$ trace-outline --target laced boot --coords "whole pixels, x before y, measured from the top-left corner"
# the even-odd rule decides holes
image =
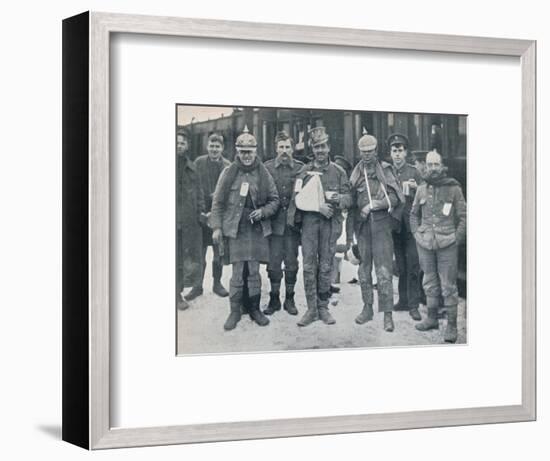
[[[213,283],[213,287],[212,291],[217,295],[221,297],[228,297],[229,295],[228,291],[227,291],[221,283],[220,279],[216,279]]]
[[[202,286],[195,286],[189,291],[190,292],[183,297],[187,301],[191,301],[200,296],[203,294],[203,290]]]
[[[328,307],[319,307],[318,311],[319,317],[325,324],[330,325],[337,323],[330,313]]]
[[[372,320],[373,320],[374,314],[372,306],[372,304],[364,304],[363,308],[360,314],[355,318],[355,322],[360,325]]]
[[[417,307],[414,307],[409,310],[409,315],[413,320],[417,321],[421,321],[422,319],[422,318],[419,311]]]
[[[230,310],[231,308],[230,314],[225,323],[224,328],[226,331],[233,330],[241,319],[241,300],[242,300],[241,296],[233,296],[230,300]]]
[[[289,292],[287,291],[285,295],[284,308],[290,315],[297,315],[298,311],[295,304],[294,297],[294,292]]]
[[[249,314],[253,321],[260,326],[267,326],[270,322],[268,318],[261,312],[260,307],[260,294],[250,297],[250,309]]]
[[[318,313],[319,317],[325,324],[330,325],[337,323],[330,313],[328,308],[328,304],[330,295],[330,291],[325,293],[319,293],[318,298]]]
[[[444,334],[444,338],[445,342],[451,343],[455,343],[457,339],[457,306],[447,306],[447,324],[446,329]]]
[[[275,293],[271,292],[270,295],[270,300],[267,308],[262,312],[267,315],[271,315],[280,310],[281,308],[281,304],[279,296],[279,293]]]
[[[319,320],[319,314],[317,308],[310,308],[308,307],[307,311],[305,313],[302,318],[298,321],[297,325],[301,327],[303,327],[307,326],[315,321]]]
[[[428,308],[428,316],[421,322],[415,325],[415,328],[420,331],[426,331],[439,328],[438,313],[438,308],[436,307],[434,308]]]

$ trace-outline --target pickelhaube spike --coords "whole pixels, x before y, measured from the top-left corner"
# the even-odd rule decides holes
[[[237,149],[253,149],[257,147],[257,143],[256,139],[249,131],[246,124],[242,133],[237,137],[235,145]]]
[[[358,145],[359,149],[373,149],[377,147],[377,139],[373,136],[369,134],[368,133],[365,127],[363,127],[363,135],[358,141]]]

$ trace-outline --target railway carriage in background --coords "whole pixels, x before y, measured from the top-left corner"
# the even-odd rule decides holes
[[[397,132],[406,135],[410,141],[409,154],[415,151],[424,152],[435,148],[442,156],[449,169],[449,174],[461,183],[464,194],[467,200],[467,170],[466,166],[467,146],[467,115],[427,114],[369,111],[352,111],[317,109],[294,109],[235,107],[228,113],[222,113],[219,117],[183,124],[190,134],[191,141],[190,152],[192,158],[206,153],[208,136],[214,132],[222,134],[225,140],[225,156],[232,161],[235,154],[235,141],[246,125],[255,136],[258,142],[258,155],[264,161],[275,157],[275,147],[273,141],[277,132],[284,129],[296,142],[295,157],[307,162],[310,151],[308,144],[308,129],[317,126],[325,126],[331,141],[331,156],[342,155],[354,166],[360,158],[356,145],[364,127],[379,140],[379,157],[383,160],[391,162],[389,147],[385,142],[391,133]],[[459,290],[461,296],[466,297],[466,251],[459,251]],[[179,108],[193,112],[193,107],[183,106]]]

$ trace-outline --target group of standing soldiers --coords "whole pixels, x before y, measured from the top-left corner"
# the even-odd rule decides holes
[[[330,139],[324,127],[315,127],[308,132],[312,157],[306,165],[293,157],[294,141],[283,131],[275,137],[276,158],[263,163],[257,158],[257,140],[246,128],[236,141],[236,156],[232,163],[223,157],[224,139],[215,133],[209,137],[206,154],[193,162],[187,157],[188,135],[184,129],[177,130],[178,222],[177,250],[180,263],[177,278],[177,303],[179,309],[186,309],[191,301],[202,294],[206,249],[211,244],[214,250],[212,265],[213,292],[222,297],[229,296],[230,313],[224,325],[225,330],[233,330],[240,321],[245,304],[250,317],[260,326],[269,325],[269,316],[283,308],[290,316],[299,314],[293,295],[298,273],[298,250],[302,246],[303,276],[307,309],[297,324],[304,327],[318,320],[330,325],[336,323],[329,310],[332,272],[337,243],[345,227],[347,248],[359,257],[359,277],[363,306],[355,320],[357,324],[364,324],[374,318],[374,300],[373,267],[376,278],[378,312],[384,312],[384,329],[389,332],[394,330],[392,311],[407,310],[421,332],[439,328],[439,310],[444,307],[448,315],[444,338],[449,343],[457,340],[457,285],[458,245],[465,241],[466,204],[459,183],[446,175],[441,156],[435,151],[429,152],[419,168],[407,163],[408,139],[398,133],[388,139],[393,165],[379,160],[377,138],[365,132],[358,142],[360,160],[350,173],[330,159]],[[271,287],[269,302],[264,310],[260,309],[261,287],[260,264],[266,264]],[[228,293],[221,283],[222,261],[233,266]],[[399,302],[394,306],[393,291],[393,254],[399,273]],[[428,316],[423,321],[418,308],[425,292]],[[280,290],[284,279],[285,299],[281,305]],[[193,288],[183,297],[183,287]]]

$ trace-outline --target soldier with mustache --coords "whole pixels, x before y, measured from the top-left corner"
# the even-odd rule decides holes
[[[281,309],[280,288],[283,275],[282,266],[284,262],[285,295],[284,308],[292,316],[298,314],[294,299],[294,287],[296,283],[298,268],[298,251],[300,243],[300,231],[287,224],[288,208],[291,201],[294,183],[297,176],[304,164],[293,158],[294,141],[286,132],[282,131],[275,136],[275,144],[277,157],[266,162],[265,166],[275,181],[280,201],[280,206],[277,212],[272,218],[272,234],[270,238],[270,257],[267,271],[271,286],[270,299],[268,306],[263,312],[270,316]]]
[[[349,182],[345,171],[330,160],[330,139],[324,127],[320,126],[309,130],[309,141],[314,157],[311,162],[303,166],[296,179],[293,196],[288,218],[291,225],[301,225],[302,235],[303,272],[307,306],[307,311],[299,321],[298,326],[304,327],[319,319],[328,326],[336,323],[328,308],[329,301],[332,265],[336,250],[336,243],[343,230],[343,221],[342,210],[347,209],[351,202]],[[320,196],[314,197],[318,206],[311,209],[300,208],[297,203],[300,198],[297,194],[305,194],[309,182],[320,183]]]

